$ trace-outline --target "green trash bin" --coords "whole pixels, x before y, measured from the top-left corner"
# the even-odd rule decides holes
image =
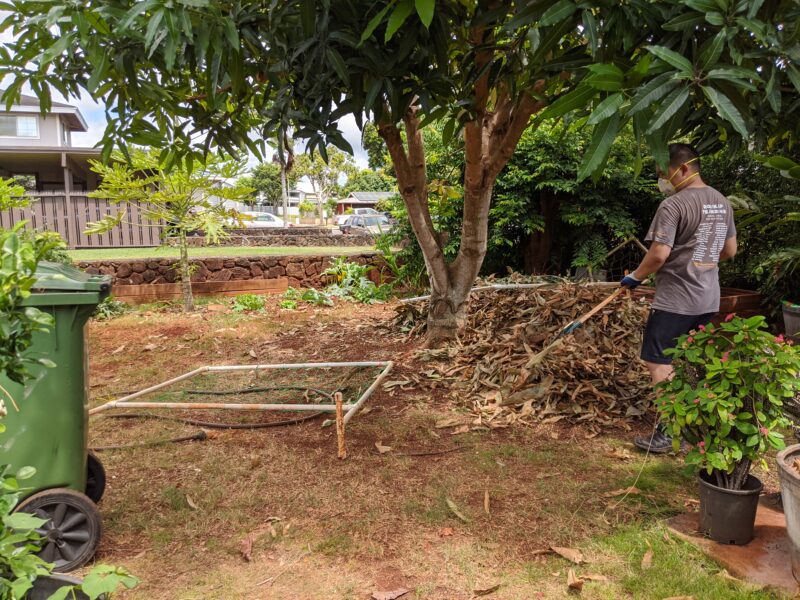
[[[53,360],[55,368],[32,367],[33,377],[22,386],[0,377],[0,383],[13,397],[20,411],[7,405],[8,413],[4,420],[6,431],[0,438],[4,455],[2,461],[14,470],[27,466],[35,467],[36,475],[23,483],[29,490],[17,510],[29,512],[48,520],[41,532],[45,539],[39,556],[56,565],[56,571],[65,572],[78,568],[91,559],[99,542],[101,533],[100,517],[95,504],[102,494],[105,478],[102,466],[88,451],[88,397],[87,364],[84,331],[85,325],[98,304],[110,293],[111,277],[90,275],[73,267],[55,263],[41,263],[36,273],[37,283],[25,303],[53,316],[54,324],[49,331],[35,333],[29,354]]]

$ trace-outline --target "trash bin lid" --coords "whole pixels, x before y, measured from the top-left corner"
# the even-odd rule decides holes
[[[43,261],[39,263],[35,275],[37,281],[32,288],[32,294],[22,304],[36,306],[58,304],[97,304],[110,294],[111,288],[111,277],[106,275],[92,275],[70,265]]]
[[[73,266],[60,263],[48,262],[39,262],[35,275],[37,281],[33,287],[33,291],[84,291],[105,292],[109,290],[111,285],[111,277],[106,275],[91,275]]]

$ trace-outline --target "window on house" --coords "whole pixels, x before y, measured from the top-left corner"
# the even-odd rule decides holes
[[[33,116],[22,116],[4,115],[0,117],[0,136],[7,137],[38,137],[38,124],[37,117]]]

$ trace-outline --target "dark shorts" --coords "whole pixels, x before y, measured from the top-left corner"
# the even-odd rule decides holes
[[[700,315],[682,315],[652,308],[645,329],[640,357],[647,362],[667,365],[672,363],[672,357],[664,355],[664,350],[676,347],[676,339],[701,325],[708,324],[716,313],[708,313]]]

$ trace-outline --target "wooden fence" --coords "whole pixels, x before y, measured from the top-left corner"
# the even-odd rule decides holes
[[[103,199],[89,197],[84,194],[71,192],[68,197],[62,190],[53,192],[40,192],[29,194],[30,202],[25,208],[0,211],[0,227],[8,228],[21,221],[27,221],[27,226],[39,231],[53,231],[59,233],[70,248],[147,247],[159,246],[162,242],[163,222],[151,222],[145,217],[141,206],[137,203],[125,204],[115,204]],[[126,214],[122,224],[106,233],[88,235],[84,233],[89,223],[98,221],[109,215],[115,215],[121,210],[125,210]]]

